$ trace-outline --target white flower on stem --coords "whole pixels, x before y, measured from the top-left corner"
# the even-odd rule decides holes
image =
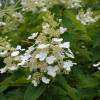
[[[51,80],[46,77],[42,77],[42,82],[46,84],[49,84],[50,81]]]
[[[7,71],[7,67],[3,67],[5,68],[1,68],[0,71],[1,74],[5,73]]]
[[[30,80],[32,76],[30,74],[27,78],[27,80]]]
[[[32,80],[32,83],[36,88],[38,84],[36,80]]]
[[[66,71],[70,72],[71,71],[71,67],[74,65],[76,65],[76,63],[74,63],[70,60],[66,61],[65,61],[63,65],[63,68],[67,70]]]
[[[93,64],[94,67],[96,67],[100,66],[100,62],[96,63],[98,64]]]
[[[68,51],[65,52],[67,56],[71,58],[75,58],[73,53],[68,47]]]
[[[62,19],[59,19],[59,22],[62,22]]]
[[[100,69],[100,62],[96,63],[98,64],[93,64],[93,67],[97,67],[99,71]]]
[[[57,73],[57,72],[59,69],[59,67],[57,66],[52,67],[54,66],[48,66],[47,70],[47,74],[53,77],[55,77]]]
[[[18,63],[18,66],[22,66],[27,63],[32,56],[30,54],[26,53],[25,54],[20,56],[20,63]]]
[[[27,38],[29,39],[35,39],[33,38],[37,37],[38,33],[39,32],[35,33],[31,33],[33,34]]]
[[[50,56],[46,58],[46,62],[49,64],[53,64],[56,60],[56,57],[54,56]]]
[[[31,55],[27,53],[26,53],[22,56],[21,57],[21,61],[28,61],[31,57]]]
[[[44,6],[41,10],[41,12],[45,12],[49,10],[45,7]]]
[[[39,44],[37,48],[40,49],[48,48],[50,44]]]
[[[18,67],[16,65],[14,66],[15,65],[11,66],[8,68],[10,71],[14,71],[18,69]]]
[[[21,66],[25,65],[26,61],[22,61],[16,65]]]
[[[61,44],[59,44],[60,49],[61,48],[68,48],[66,49],[70,48],[70,42],[65,42]]]
[[[32,53],[30,52],[34,51],[35,48],[32,46],[28,47],[28,50],[26,50],[26,53]]]
[[[66,30],[67,32],[67,28],[62,27],[61,26],[59,30],[62,35]]]
[[[46,60],[45,59],[47,56],[48,52],[46,51],[42,51],[38,54],[37,54],[35,58],[39,58],[40,61]]]
[[[22,49],[21,46],[22,45],[17,45],[16,50],[19,51],[17,50],[24,51],[26,49]]]
[[[18,51],[13,51],[11,54],[12,57],[18,56],[20,52]]]
[[[21,46],[19,45],[17,45],[16,50],[21,50]]]

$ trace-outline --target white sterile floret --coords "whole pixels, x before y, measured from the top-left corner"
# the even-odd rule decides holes
[[[64,40],[61,38],[53,38],[53,41],[57,43],[60,43]]]
[[[67,28],[62,27],[61,26],[59,30],[62,35],[66,30],[67,32]]]
[[[30,80],[32,76],[30,74],[27,78],[27,80]]]
[[[96,63],[98,64],[93,64],[93,67],[97,67],[99,71],[100,69],[100,62]]]
[[[38,84],[36,80],[32,80],[32,83],[36,88]]]
[[[31,55],[26,53],[22,56],[21,57],[21,61],[28,61],[31,57]]]
[[[18,51],[13,51],[11,54],[12,57],[18,56],[20,52]]]
[[[46,77],[42,77],[42,82],[46,84],[49,84],[50,81],[51,80]]]
[[[45,7],[44,7],[40,10],[43,12],[45,12],[49,10]]]
[[[30,52],[34,51],[35,48],[32,46],[28,47],[28,50],[26,50],[26,53],[32,53]]]
[[[59,22],[62,22],[62,19],[59,19]]]
[[[50,56],[46,58],[46,62],[49,64],[53,64],[56,60],[56,57],[54,56]]]
[[[39,32],[35,33],[31,33],[33,34],[27,38],[29,39],[35,39],[33,38],[37,37],[38,33]]]
[[[28,62],[29,60],[32,56],[30,54],[26,53],[25,54],[20,56],[20,63],[18,63],[18,66],[21,66]]]
[[[19,45],[17,45],[16,50],[21,50],[21,46]]]
[[[61,44],[59,44],[60,49],[61,48],[68,48],[66,49],[70,48],[70,42],[65,42]]]
[[[21,45],[17,45],[16,50],[24,51],[26,49],[22,49],[21,46]]]
[[[65,61],[63,65],[63,68],[67,70],[65,71],[69,71],[70,72],[71,71],[71,67],[74,65],[76,65],[76,63],[74,63],[70,60],[66,61]]]
[[[13,66],[8,67],[9,70],[12,71],[19,69],[18,68],[18,67],[13,65]]]
[[[71,53],[66,52],[66,55],[71,58],[75,58],[73,54]]]
[[[48,48],[50,44],[39,44],[37,48],[40,49]]]
[[[57,73],[57,72],[59,69],[59,67],[57,66],[48,66],[47,70],[47,74],[53,77],[55,77]]]
[[[16,65],[20,66],[23,66],[26,62],[27,61],[22,61]]]
[[[5,73],[7,71],[7,67],[3,67],[5,68],[1,68],[0,71],[1,74]]]
[[[46,60],[45,59],[47,56],[48,52],[46,51],[42,51],[38,54],[37,54],[35,58],[39,58],[40,61]]]
[[[68,47],[68,51],[65,52],[66,55],[71,58],[75,58],[73,53]]]
[[[100,62],[96,63],[98,64],[93,64],[94,67],[96,67],[100,66]]]

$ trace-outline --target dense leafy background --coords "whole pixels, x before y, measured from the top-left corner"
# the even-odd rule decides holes
[[[97,70],[97,68],[93,68],[93,63],[100,61],[100,30],[99,23],[100,25],[100,20],[99,20],[95,23],[88,26],[83,25],[78,21],[75,19],[77,12],[76,10],[70,10],[64,9],[66,8],[61,5],[55,5],[54,7],[50,9],[51,12],[55,14],[55,19],[58,18],[62,18],[63,20],[62,24],[63,26],[68,28],[68,32],[65,33],[62,37],[63,37],[65,41],[70,41],[71,43],[71,47],[75,55],[75,62],[77,62],[77,66],[73,66],[72,70],[68,76],[60,75],[55,79],[48,85],[47,86],[42,84],[39,87],[35,88],[31,85],[31,83],[26,81],[25,78],[27,74],[27,70],[19,69],[19,70],[9,74],[9,73],[2,75],[0,75],[0,100],[100,100],[100,71]],[[18,27],[16,30],[12,30],[6,33],[8,36],[12,41],[12,45],[15,46],[20,43],[24,48],[25,46],[30,45],[27,41],[27,35],[28,37],[32,31],[36,32],[41,30],[42,15],[38,14],[33,14],[30,12],[26,13],[24,13],[25,18],[25,22],[17,26]],[[96,13],[100,13],[100,1],[98,0],[83,0],[84,2],[83,4],[84,10],[88,8],[92,8],[93,12]],[[1,67],[3,66],[2,59],[1,57],[0,59],[0,63]],[[5,35],[6,34],[2,35],[5,36]],[[14,28],[13,26],[12,29]]]

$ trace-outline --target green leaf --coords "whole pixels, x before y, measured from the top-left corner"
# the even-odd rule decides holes
[[[6,85],[2,85],[4,86],[0,86],[0,93],[1,93],[7,89],[9,87]]]
[[[28,86],[28,87],[25,92],[24,96],[24,100],[37,100],[41,95],[44,91],[46,87],[44,86],[35,87],[31,86]]]
[[[57,80],[57,82],[66,92],[68,96],[69,96],[74,100],[81,100],[78,92],[77,89],[74,88],[69,85],[63,76],[59,76]]]

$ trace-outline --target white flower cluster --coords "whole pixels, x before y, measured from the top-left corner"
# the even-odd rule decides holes
[[[48,9],[46,7],[48,3],[48,0],[22,0],[21,3],[21,4],[23,7],[23,11],[31,11],[35,12],[40,9],[45,11],[46,10]]]
[[[21,2],[22,8],[23,6],[23,11],[31,11],[36,12],[37,10],[44,11],[48,11],[46,10],[54,5],[58,4],[62,4],[69,8],[77,8],[81,7],[81,0],[22,0]]]
[[[5,67],[0,69],[1,74],[2,73],[4,73],[7,71],[12,71],[16,70],[20,67],[28,68],[30,69],[30,73],[27,79],[27,80],[31,80],[34,86],[37,86],[40,82],[41,81],[46,84],[48,84],[52,78],[56,77],[57,74],[62,73],[68,74],[71,70],[71,67],[74,65],[76,65],[76,63],[74,63],[69,59],[73,59],[74,58],[74,54],[72,52],[70,48],[70,42],[63,42],[63,40],[64,39],[60,38],[60,35],[67,31],[67,28],[65,28],[62,26],[59,27],[58,23],[53,20],[53,17],[48,11],[45,17],[43,17],[44,21],[42,25],[42,32],[31,33],[33,34],[27,38],[32,41],[33,39],[33,45],[29,46],[28,49],[22,49],[20,45],[19,45],[14,49],[12,51],[9,56],[4,59],[4,63],[6,63],[6,65]],[[49,21],[48,19],[49,17]],[[58,27],[60,28],[57,28]]]
[[[87,9],[86,14],[84,11],[80,11],[78,15],[77,14],[76,19],[80,21],[83,25],[88,25],[97,21],[100,17],[100,16],[93,17],[93,11],[92,13],[91,9]]]
[[[77,8],[81,7],[81,2],[83,1],[79,0],[68,0],[68,8]]]

